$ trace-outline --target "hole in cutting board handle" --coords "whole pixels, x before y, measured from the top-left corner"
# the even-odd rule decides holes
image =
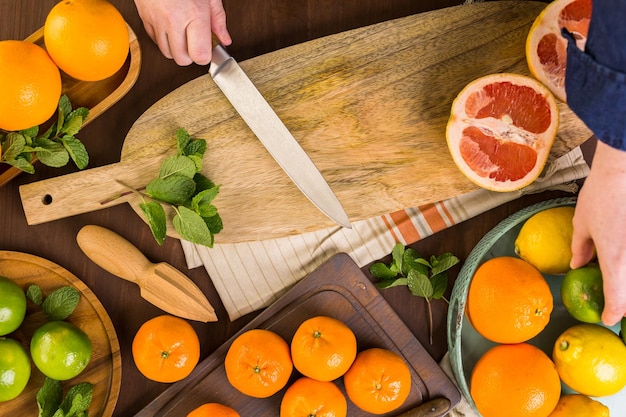
[[[45,194],[42,199],[42,203],[45,205],[50,205],[53,201],[53,199],[51,195],[49,194]]]

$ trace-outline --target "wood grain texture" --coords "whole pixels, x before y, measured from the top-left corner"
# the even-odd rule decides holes
[[[454,165],[447,148],[444,132],[453,99],[466,84],[480,76],[498,72],[528,73],[523,46],[530,26],[545,4],[538,2],[500,1],[458,6],[406,17],[321,38],[256,57],[240,64],[329,182],[353,222],[359,220],[456,196],[477,189]],[[138,189],[156,177],[161,160],[174,152],[174,133],[179,126],[208,141],[203,172],[222,188],[216,202],[226,228],[215,238],[218,243],[251,241],[282,237],[335,226],[300,193],[242,121],[207,74],[185,84],[156,103],[138,119],[126,136],[120,163],[20,187],[22,200],[29,225],[107,207],[99,202],[127,190],[114,180],[119,179]],[[551,160],[586,141],[592,134],[564,103],[560,103],[561,125],[551,155]],[[130,200],[138,214],[137,199],[130,196],[112,201],[115,205]],[[52,205],[41,202],[45,194],[52,198]]]
[[[25,253],[9,251],[0,251],[0,274],[13,280],[25,290],[30,285],[35,284],[40,286],[45,297],[62,286],[72,286],[79,291],[81,298],[76,309],[67,320],[74,324],[86,333],[92,343],[93,351],[90,363],[80,375],[63,383],[64,391],[79,382],[88,382],[94,384],[93,398],[88,415],[96,417],[112,417],[119,393],[121,381],[121,368],[120,347],[114,327],[106,311],[92,291],[78,278],[63,268],[45,259]],[[25,391],[14,400],[2,404],[2,414],[8,416],[38,416],[38,408],[35,395],[44,383],[44,375],[33,365],[31,377]],[[25,321],[17,331],[7,336],[21,341],[27,349],[34,331],[47,320],[41,309],[29,301]]]
[[[274,331],[289,342],[298,327],[306,319],[319,315],[327,315],[345,322],[355,334],[359,351],[374,347],[389,349],[400,355],[410,367],[412,381],[411,393],[400,409],[387,413],[382,416],[396,416],[432,399],[440,397],[448,399],[452,408],[460,401],[460,394],[451,381],[380,295],[379,291],[360,270],[351,258],[343,253],[334,256],[295,286],[275,303],[269,307],[242,329],[240,333],[251,329],[262,328]],[[223,364],[224,358],[233,339],[230,339],[197,366],[193,373],[186,379],[170,386],[165,392],[136,415],[136,417],[154,417],[183,416],[205,402],[219,402],[230,406],[246,417],[276,417],[285,389],[267,399],[255,399],[242,394],[228,384]],[[353,417],[370,416],[349,402],[348,415]],[[428,415],[434,417],[443,415],[448,407]],[[345,392],[341,378],[334,382]],[[290,383],[301,375],[294,370]]]

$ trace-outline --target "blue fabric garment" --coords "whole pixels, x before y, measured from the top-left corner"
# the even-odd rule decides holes
[[[615,148],[626,150],[626,0],[593,0],[592,16],[584,52],[576,46],[573,36],[564,29],[563,34],[568,40],[565,86],[568,105],[593,132],[601,141]]]

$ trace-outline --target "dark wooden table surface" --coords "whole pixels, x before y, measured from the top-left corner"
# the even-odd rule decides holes
[[[148,228],[126,203],[108,209],[34,226],[27,225],[18,192],[19,185],[73,171],[72,167],[53,169],[38,165],[34,175],[23,174],[0,189],[0,249],[23,252],[43,257],[64,267],[85,282],[98,297],[106,309],[115,327],[121,348],[122,364],[122,384],[115,415],[127,417],[136,413],[169,386],[147,380],[135,368],[131,353],[132,338],[141,324],[162,312],[140,298],[138,287],[125,281],[115,278],[91,262],[78,248],[75,238],[81,227],[87,224],[104,226],[121,234],[143,251],[150,260],[168,262],[188,275],[205,293],[216,309],[220,321],[208,324],[193,323],[201,339],[201,354],[203,359],[254,317],[255,312],[231,323],[204,268],[187,269],[180,242],[169,238],[162,247],[156,244]],[[281,0],[244,2],[225,0],[230,32],[234,41],[230,51],[239,61],[300,42],[358,27],[433,9],[460,4],[461,0],[341,0]],[[172,61],[165,59],[146,35],[132,0],[112,0],[137,34],[142,50],[142,69],[137,83],[126,96],[104,114],[83,129],[79,136],[90,152],[90,168],[119,161],[123,140],[134,121],[153,103],[179,86],[205,73],[208,68],[199,66],[179,67]],[[424,255],[438,254],[449,250],[464,260],[481,237],[500,221],[521,208],[538,201],[564,195],[556,191],[523,197],[423,240],[412,246]],[[429,344],[425,304],[403,288],[392,288],[381,293],[436,360],[440,360],[446,351],[446,304],[441,302],[434,305],[434,342]],[[23,39],[43,25],[46,14],[57,0],[0,0],[0,39]],[[584,145],[585,153],[591,156],[595,143],[591,140]],[[459,271],[458,267],[451,272],[451,282]]]

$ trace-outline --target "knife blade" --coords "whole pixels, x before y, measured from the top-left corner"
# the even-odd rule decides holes
[[[237,63],[220,44],[214,46],[209,72],[214,81],[253,132],[280,166],[305,196],[319,209],[332,220],[344,227],[351,228],[351,223],[344,209],[322,174],[245,73]]]
[[[95,263],[110,273],[128,281],[135,283],[140,287],[140,295],[147,301],[166,312],[180,317],[203,322],[213,322],[218,320],[213,308],[202,291],[191,279],[172,266],[164,262],[156,263],[150,262],[138,248],[121,236],[106,228],[94,225],[84,225],[78,233],[76,239],[81,250]]]

